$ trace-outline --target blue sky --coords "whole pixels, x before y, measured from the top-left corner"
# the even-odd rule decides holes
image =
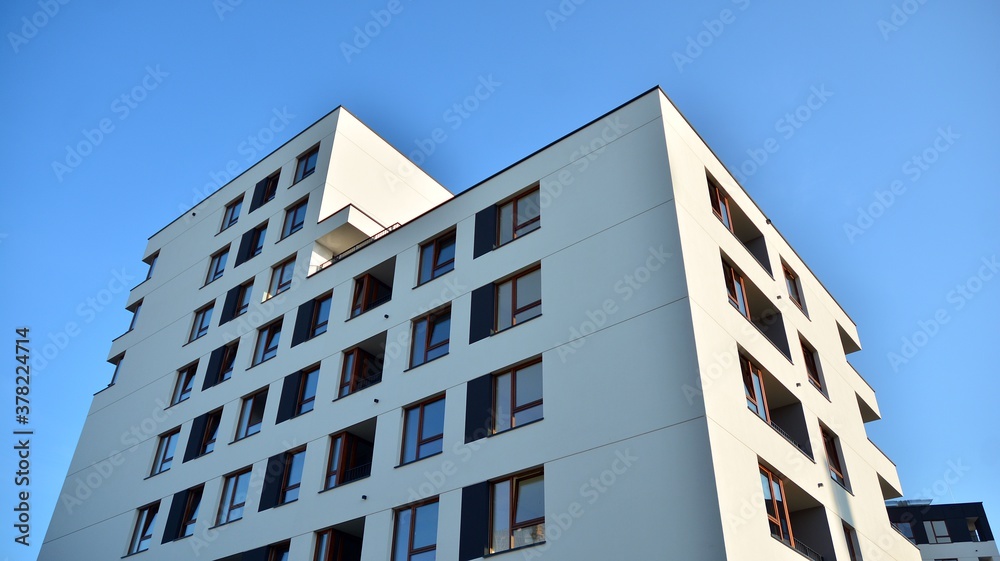
[[[260,0],[113,2],[38,0],[0,3],[0,57],[5,183],[0,231],[5,345],[12,352],[15,327],[30,326],[33,353],[41,358],[31,378],[31,551],[12,545],[12,478],[4,474],[0,488],[0,551],[32,559],[44,535],[93,393],[106,385],[113,369],[105,361],[111,340],[127,330],[126,291],[142,279],[145,239],[209,192],[338,105],[343,105],[456,193],[657,84],[662,87],[858,324],[864,349],[849,358],[877,391],[884,419],[867,426],[871,438],[897,463],[907,497],[986,502],[987,512],[1000,517],[1000,421],[998,368],[986,349],[996,348],[1000,305],[996,211],[1000,204],[994,173],[1000,116],[995,94],[1000,76],[1000,4],[988,1],[884,0],[832,3],[767,3],[757,0],[690,2],[551,0],[438,5],[407,0],[271,3]],[[13,398],[4,398],[0,473],[15,471]],[[453,108],[486,82],[489,94],[459,118]],[[0,387],[8,397],[14,393],[13,365]]]

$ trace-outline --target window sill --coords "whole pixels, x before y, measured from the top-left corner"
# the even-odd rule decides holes
[[[200,454],[193,457],[188,460],[182,460],[182,463],[186,463],[188,461],[192,461],[210,454],[215,450],[213,449],[214,450],[203,453],[200,453]]]
[[[534,547],[545,545],[547,542],[543,540],[543,541],[531,544],[524,545],[520,546],[497,552],[492,552],[484,553],[483,558],[489,558],[509,553],[523,550]]]
[[[252,364],[245,370],[248,371],[256,367],[276,358],[277,354],[268,358]]]
[[[397,469],[408,466],[433,457],[441,455],[445,452],[441,451],[419,458],[406,462],[401,463],[395,466],[394,469]]]
[[[445,357],[449,355],[449,352],[439,356],[428,360],[414,366],[411,366],[402,372],[405,373],[420,367],[427,364],[435,361]]]
[[[495,329],[491,330],[491,337],[508,331],[516,327],[523,325],[544,315],[540,312],[539,314],[528,319],[511,325],[499,330]]]
[[[418,284],[413,287],[413,289],[416,289],[426,285],[456,270],[453,268],[445,272],[439,274],[423,281],[419,281]]]
[[[182,348],[193,343],[206,336],[207,334],[208,333],[205,334],[200,336],[194,339],[191,339],[182,345]]]
[[[816,389],[826,400],[832,403],[832,401],[827,393],[822,386],[818,384],[810,378],[808,378],[810,385]]]
[[[544,420],[544,417],[538,419],[514,426],[504,430],[490,433],[486,435],[486,438],[491,438],[506,434],[510,432],[518,429],[524,427],[529,426]]]
[[[532,230],[523,234],[517,236],[505,242],[501,243],[495,243],[492,250],[493,251],[506,246],[531,234],[542,229],[540,224],[539,227]]]
[[[232,524],[241,520],[242,520],[242,516],[241,518],[236,519],[221,523],[210,527],[209,530],[214,530],[221,527]]]
[[[146,549],[135,552],[126,554],[126,555],[121,557],[121,559],[125,559],[142,553],[148,551],[148,548]]]
[[[167,469],[151,474],[145,477],[143,480],[144,481],[148,480],[159,475],[167,472],[171,470],[168,467]]]
[[[229,442],[229,445],[235,444],[235,443],[244,441],[258,434],[260,434],[260,430],[258,432],[235,439]]]
[[[841,488],[845,491],[852,496],[855,496],[851,489],[848,487],[846,483],[843,484],[837,480],[832,477],[831,478],[832,482],[833,481]]]
[[[338,483],[334,486],[325,488],[319,491],[319,494],[325,493],[333,490],[342,488],[342,487],[371,477],[369,475],[362,477],[345,482]]]
[[[365,309],[356,315],[351,316],[345,320],[345,323],[362,316],[392,301],[391,294],[390,297],[377,301],[372,305],[369,308]]]

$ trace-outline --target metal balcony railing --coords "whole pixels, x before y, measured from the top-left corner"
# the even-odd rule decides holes
[[[785,431],[773,421],[768,421],[767,424],[781,436],[791,444],[802,453],[808,457],[812,460],[814,460],[813,456],[807,451],[803,448]]]
[[[363,478],[370,477],[372,465],[371,462],[356,466],[345,471],[342,479],[341,484],[346,484]]]
[[[401,224],[397,222],[391,225],[340,253],[335,255],[329,260],[318,265],[309,275],[315,274],[327,268],[333,264],[369,245],[401,226]]]

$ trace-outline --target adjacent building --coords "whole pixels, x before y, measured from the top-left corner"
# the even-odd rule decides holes
[[[902,495],[895,465],[866,437],[865,424],[880,419],[874,392],[846,358],[861,348],[855,324],[658,87],[454,196],[341,107],[328,114],[150,238],[144,257],[150,274],[130,292],[131,328],[111,344],[112,384],[94,396],[40,559],[405,561],[544,558],[556,561],[608,559],[915,561],[920,552],[891,526],[883,502]]]
[[[894,528],[919,548],[923,561],[1000,561],[1000,554],[982,503],[934,504],[929,500],[894,500],[888,504],[889,518]]]

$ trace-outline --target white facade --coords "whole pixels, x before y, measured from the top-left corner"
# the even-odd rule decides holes
[[[879,418],[874,393],[845,358],[860,347],[856,327],[661,91],[655,89],[454,197],[343,109],[332,112],[149,239],[145,259],[157,255],[154,274],[130,293],[129,308],[142,304],[133,329],[113,342],[109,358],[120,360],[115,383],[95,397],[39,559],[115,559],[130,554],[140,508],[160,501],[143,560],[219,559],[290,540],[289,560],[314,560],[318,531],[333,527],[362,539],[360,560],[391,560],[399,507],[437,497],[436,559],[464,559],[479,534],[468,528],[490,521],[472,502],[475,486],[536,468],[544,470],[544,542],[502,555],[562,559],[796,560],[802,555],[771,535],[760,479],[761,465],[784,481],[792,533],[828,559],[851,560],[843,524],[852,528],[858,560],[917,560],[919,551],[891,528],[882,501],[902,494],[895,467],[866,437],[864,423]],[[541,358],[543,420],[469,441],[474,380]],[[483,315],[474,291],[540,265],[542,315],[481,339],[472,336]],[[485,253],[478,250],[492,207],[538,184],[541,227]],[[399,466],[405,439],[404,407],[444,395],[443,453]],[[353,427],[352,433],[372,439],[370,476],[325,490],[331,435]],[[259,511],[270,457],[306,446],[298,500]],[[411,368],[413,320],[450,305],[448,354]],[[338,399],[345,351],[363,342],[384,352],[381,382]],[[286,376],[319,363],[314,410],[276,424]],[[163,542],[176,492],[204,485],[193,536]],[[421,245],[455,229],[454,270],[419,285]],[[722,260],[742,272],[751,311],[772,307],[781,321],[764,319],[770,339],[729,303]],[[292,333],[302,305],[332,290],[328,331],[292,347]],[[216,527],[226,476],[250,465],[253,471],[242,518]],[[391,301],[351,319],[355,280],[369,271],[391,282]],[[774,428],[747,408],[739,356],[762,368]],[[198,418],[222,407],[215,451],[182,462]],[[260,433],[236,440],[243,398],[269,387]],[[213,352],[239,338],[232,378],[203,390]],[[259,329],[280,317],[284,321],[275,358],[252,366]],[[248,313],[219,326],[227,294],[253,277]],[[295,254],[296,274],[289,290],[265,300],[274,267]],[[243,235],[268,220],[261,253],[234,267]],[[728,193],[735,234],[713,212],[707,173]],[[180,427],[171,469],[152,475],[161,437]],[[831,480],[820,425],[835,437],[846,485]],[[256,184],[281,168],[276,197],[248,213]],[[308,195],[304,227],[279,241],[286,210]],[[190,398],[170,406],[180,369],[199,361]],[[808,381],[799,336],[817,351],[822,391]],[[189,343],[196,310],[215,301],[207,334]],[[315,173],[293,184],[297,161],[319,142]],[[205,285],[212,255],[229,243],[231,251],[221,277]],[[781,263],[798,274],[803,309],[790,302]],[[237,223],[220,232],[227,204],[244,196]],[[324,268],[329,259],[377,233],[381,239]],[[777,431],[784,430],[811,458]]]

